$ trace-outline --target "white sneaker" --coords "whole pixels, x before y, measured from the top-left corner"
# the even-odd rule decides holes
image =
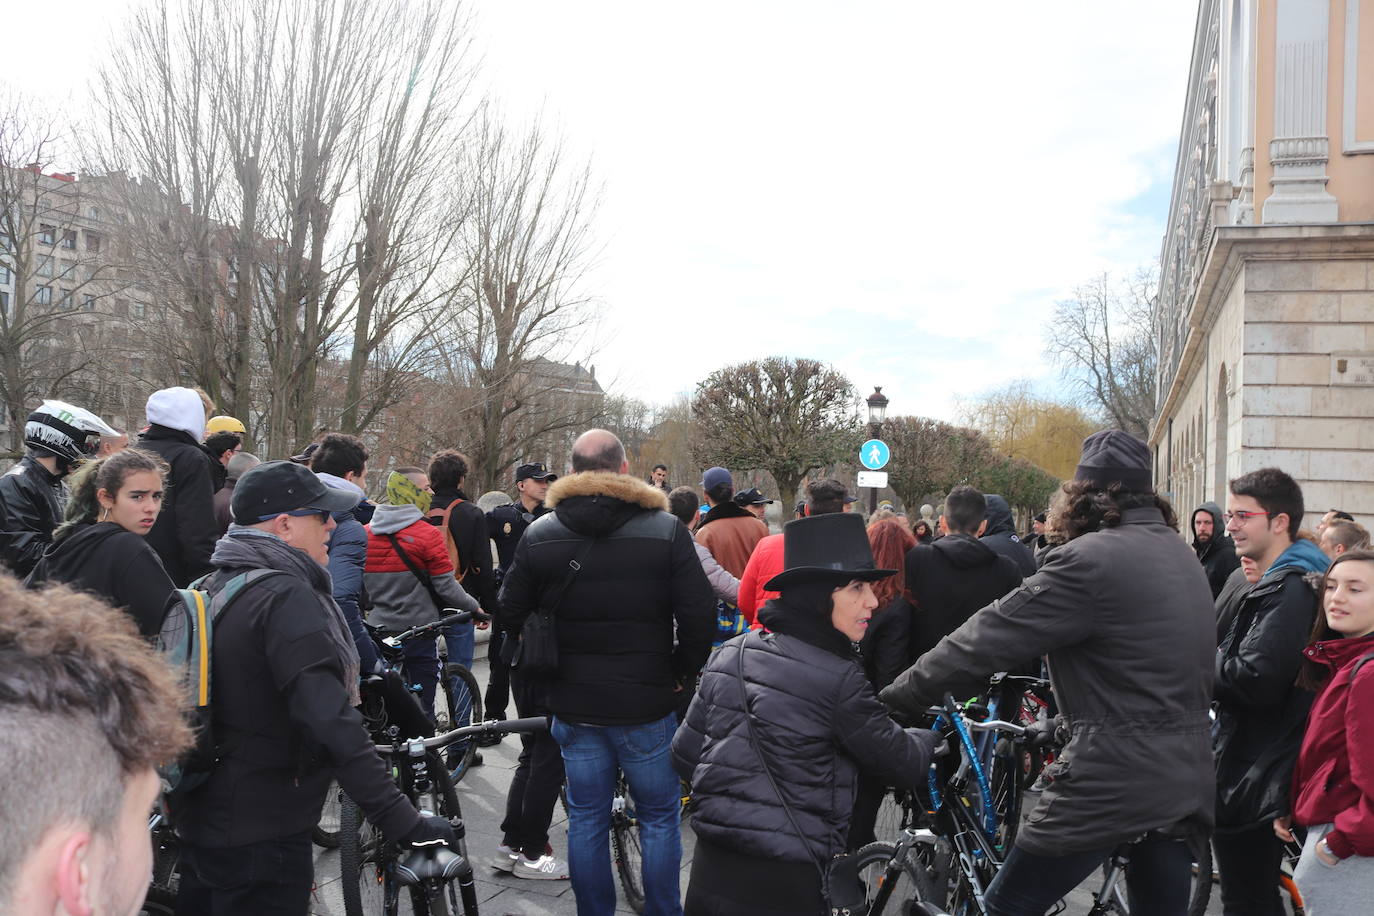
[[[492,858],[491,863],[492,867],[499,871],[510,873],[514,870],[517,860],[523,858],[520,854],[504,844],[499,844],[496,854]]]
[[[513,874],[517,877],[538,880],[569,880],[570,876],[567,863],[551,855],[547,854],[534,861],[527,859],[522,855],[518,855],[514,861]]]

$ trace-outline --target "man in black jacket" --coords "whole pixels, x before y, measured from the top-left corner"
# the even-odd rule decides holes
[[[1214,502],[1205,502],[1194,510],[1191,521],[1193,536],[1192,545],[1207,575],[1214,599],[1218,597],[1231,573],[1241,565],[1233,542],[1226,534],[1220,508]]]
[[[353,641],[329,588],[327,544],[335,524],[332,513],[345,511],[357,502],[357,494],[328,486],[304,466],[278,460],[254,467],[236,485],[232,507],[237,525],[216,547],[212,561],[217,571],[206,584],[212,595],[237,574],[253,570],[276,571],[246,584],[216,621],[213,648],[213,734],[217,745],[227,748],[204,783],[192,790],[174,814],[183,846],[177,913],[306,914],[313,880],[311,832],[320,815],[330,781],[334,779],[388,838],[409,844],[438,840],[457,845],[451,825],[440,816],[422,817],[398,789],[375,750],[356,710],[360,666]]]
[[[1264,468],[1232,480],[1225,520],[1239,556],[1255,560],[1261,578],[1241,597],[1234,619],[1218,649],[1213,690],[1216,712],[1215,747],[1217,790],[1215,849],[1224,913],[1228,916],[1281,913],[1277,884],[1283,848],[1270,826],[1275,818],[1289,813],[1289,787],[1313,694],[1294,685],[1320,602],[1305,577],[1326,570],[1329,560],[1312,541],[1296,538],[1305,510],[1300,486],[1281,469]]]
[[[63,480],[77,463],[97,454],[101,436],[119,434],[89,411],[60,401],[46,400],[27,418],[24,438],[27,454],[0,478],[0,560],[17,578],[24,579],[38,562],[62,519],[66,496]]]
[[[199,393],[189,388],[173,387],[154,392],[148,400],[145,412],[150,425],[139,437],[138,447],[159,455],[169,466],[163,508],[147,537],[148,544],[157,552],[173,582],[180,588],[211,570],[211,554],[219,534],[214,511],[214,494],[219,487],[221,468],[201,444],[205,421],[205,409]]]
[[[986,502],[986,527],[980,537],[984,543],[998,553],[1008,558],[1016,567],[1023,578],[1036,573],[1036,564],[1033,552],[1019,537],[1016,532],[1011,509],[1005,498],[997,494],[987,494],[985,498]]]
[[[941,520],[948,535],[930,544],[918,544],[908,552],[905,562],[905,582],[914,604],[907,665],[913,663],[966,621],[973,613],[1019,586],[1023,577],[1011,560],[995,551],[980,534],[987,528],[985,496],[972,486],[960,485],[948,494]],[[987,689],[987,681],[969,680],[950,688],[957,696],[966,697],[981,694]]]
[[[502,588],[501,607],[516,635],[532,613],[551,613],[557,620],[558,674],[548,682],[531,686],[554,717],[550,731],[562,750],[569,807],[569,857],[574,891],[582,912],[610,913],[616,900],[608,844],[611,795],[616,767],[625,773],[635,800],[643,854],[643,883],[649,912],[675,912],[680,904],[679,783],[670,758],[677,694],[707,659],[715,626],[715,599],[687,530],[668,511],[664,493],[629,475],[623,444],[607,430],[590,430],[573,445],[572,474],[551,487],[547,502],[553,511],[531,525],[520,542]],[[524,680],[516,667],[517,698]]]

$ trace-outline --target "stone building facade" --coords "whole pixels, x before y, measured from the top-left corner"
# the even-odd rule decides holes
[[[1208,499],[1224,503],[1229,478],[1260,467],[1277,466],[1291,473],[1305,488],[1309,526],[1326,508],[1341,507],[1368,522],[1374,519],[1374,191],[1374,0],[1201,0],[1155,314],[1159,348],[1157,417],[1151,438],[1157,484],[1185,511]]]

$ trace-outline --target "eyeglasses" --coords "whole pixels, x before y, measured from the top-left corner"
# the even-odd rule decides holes
[[[1225,524],[1229,525],[1233,520],[1237,520],[1239,524],[1244,525],[1251,517],[1263,516],[1267,516],[1271,513],[1264,511],[1252,511],[1238,510],[1233,512],[1229,511],[1221,514]]]

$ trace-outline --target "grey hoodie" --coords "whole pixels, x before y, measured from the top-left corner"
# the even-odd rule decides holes
[[[478,610],[478,602],[466,592],[454,577],[454,568],[448,556],[442,533],[425,519],[417,505],[378,505],[368,527],[368,541],[364,580],[373,605],[368,622],[385,630],[399,631],[436,620],[441,613],[424,582],[409,569],[394,548],[388,536],[394,535],[409,558],[426,576],[446,608],[468,611]]]

